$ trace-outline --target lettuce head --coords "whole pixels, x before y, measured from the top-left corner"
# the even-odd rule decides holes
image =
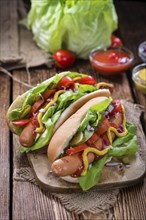
[[[66,49],[70,50],[74,52],[78,58],[82,58],[84,59],[88,58],[89,53],[93,48],[102,47],[106,47],[110,45],[111,41],[111,35],[113,31],[117,29],[118,24],[116,11],[112,0],[40,0],[31,0],[31,7],[27,17],[23,22],[27,27],[27,28],[31,29],[34,37],[34,41],[36,42],[38,46],[47,52],[53,53],[57,50],[62,49]]]

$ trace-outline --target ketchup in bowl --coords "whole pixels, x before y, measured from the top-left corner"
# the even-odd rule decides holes
[[[104,49],[96,50],[91,51],[89,58],[92,66],[97,70],[99,74],[106,76],[110,76],[125,72],[131,65],[134,58],[133,53],[127,49],[123,47],[117,47],[115,48],[108,48]]]

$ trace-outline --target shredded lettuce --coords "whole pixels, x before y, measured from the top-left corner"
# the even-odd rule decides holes
[[[96,162],[93,163],[92,167],[88,170],[87,175],[82,177],[82,176],[78,178],[80,186],[82,189],[83,190],[87,190],[91,188],[97,184],[100,178],[100,176],[106,162],[107,158],[112,156],[115,157],[121,157],[126,156],[135,155],[136,152],[138,152],[139,148],[137,139],[136,134],[136,129],[135,125],[132,124],[127,122],[126,125],[128,132],[128,133],[126,136],[117,138],[114,142],[113,144],[113,148],[109,150],[108,154]]]
[[[33,32],[34,39],[38,46],[42,48],[44,51],[53,53],[59,49],[65,48],[74,52],[77,57],[85,59],[89,57],[89,53],[93,48],[102,47],[106,47],[110,45],[111,41],[111,36],[112,32],[116,30],[118,25],[118,21],[116,11],[112,0],[91,0],[54,0],[40,0],[42,1],[31,0],[31,8],[26,19],[21,22],[29,29]]]

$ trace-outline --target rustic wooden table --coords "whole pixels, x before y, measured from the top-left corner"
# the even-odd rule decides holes
[[[93,215],[89,213],[77,215],[66,210],[62,205],[59,200],[51,196],[49,198],[42,194],[38,188],[27,182],[13,182],[13,172],[16,165],[16,155],[18,155],[18,138],[10,133],[5,120],[5,116],[10,103],[20,94],[21,94],[28,89],[26,87],[12,80],[4,74],[0,73],[0,104],[1,112],[0,123],[1,127],[0,132],[0,220],[14,219],[15,220],[44,220],[49,219],[53,220],[74,219],[103,219],[103,215]],[[134,65],[141,63],[141,61],[138,56],[137,50],[140,43],[146,40],[146,3],[141,1],[115,1],[115,3],[119,21],[119,28],[117,33],[123,41],[126,47],[133,51],[135,58]],[[146,177],[145,180],[134,186],[125,188],[121,190],[117,201],[115,205],[111,210],[112,216],[107,216],[107,218],[119,220],[142,220],[146,219]],[[88,61],[76,61],[74,66],[69,69],[93,75],[98,81],[112,82],[114,85],[114,98],[118,98],[127,99],[135,103],[141,104],[146,107],[146,97],[139,92],[134,85],[131,79],[131,69],[121,76],[112,79],[108,78],[104,78],[96,74],[95,72],[91,67]],[[33,86],[51,76],[58,70],[54,68],[48,70],[46,67],[31,69],[31,82]],[[11,71],[13,72],[11,73],[20,80],[27,82],[27,75],[25,69]],[[142,125],[145,132],[146,113],[142,119]]]

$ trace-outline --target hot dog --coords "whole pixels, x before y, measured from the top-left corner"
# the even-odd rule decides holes
[[[75,154],[68,156],[63,157],[54,161],[51,167],[53,172],[55,175],[64,177],[65,176],[69,176],[73,174],[81,167],[82,167],[82,159],[79,155],[79,153],[77,154]],[[103,138],[99,137],[97,141],[93,142],[92,143],[92,144],[87,141],[88,146],[90,146],[92,145],[99,150],[102,150],[103,146]],[[121,123],[122,125],[122,116],[120,113],[119,117],[115,117],[111,119],[112,123],[116,123],[115,124],[120,126]],[[95,154],[93,153],[89,153],[87,156],[89,164],[93,162],[95,158]],[[115,137],[115,135],[112,131],[111,136],[112,134],[112,141]],[[97,132],[95,131],[98,135],[98,130]],[[106,135],[106,132],[103,134]]]
[[[28,91],[22,95],[16,98],[8,110],[7,117],[7,121],[10,129],[14,133],[20,136],[19,140],[21,145],[20,152],[27,152],[31,151],[36,150],[48,144],[50,139],[57,128],[69,117],[75,112],[90,99],[103,95],[109,98],[110,94],[110,90],[103,88],[112,87],[112,85],[102,83],[96,84],[94,78],[87,75],[74,72],[62,72],[64,73],[57,74],[53,77],[45,81],[33,88]]]
[[[59,127],[53,136],[48,146],[48,158],[51,163],[51,167],[52,171],[56,176],[60,177],[69,182],[77,182],[82,177],[86,177],[91,166],[93,168],[95,163],[105,160],[106,156],[111,154],[113,140],[118,137],[123,137],[127,135],[128,131],[126,125],[126,117],[124,107],[119,100],[114,100],[110,97],[98,97],[89,101],[85,104],[69,118]],[[123,155],[128,153],[124,151]]]

